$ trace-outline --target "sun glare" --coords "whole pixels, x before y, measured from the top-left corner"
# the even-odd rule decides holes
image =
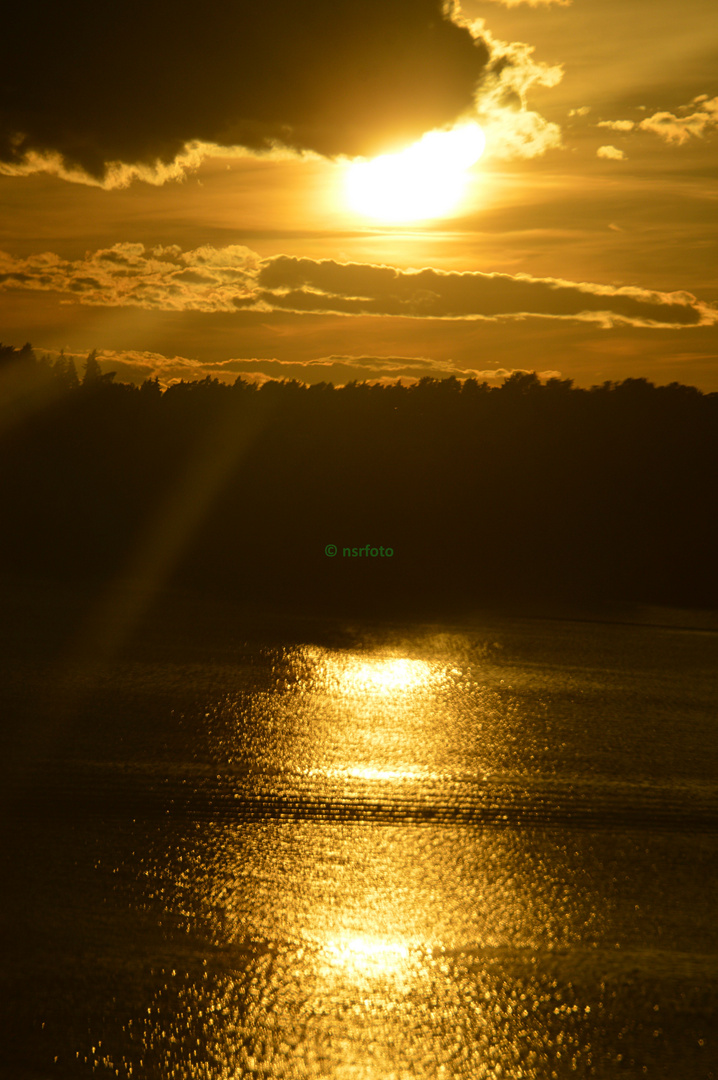
[[[483,131],[478,125],[471,123],[450,130],[429,132],[418,142],[398,153],[383,155],[367,162],[357,162],[350,166],[347,177],[347,197],[350,207],[362,215],[386,221],[409,221],[443,216],[455,208],[464,192],[468,171],[483,154],[485,143]]]
[[[404,944],[368,937],[356,937],[351,939],[329,944],[324,951],[334,964],[339,965],[347,972],[368,975],[387,975],[407,962],[410,956],[410,949]]]
[[[430,673],[429,666],[423,661],[404,658],[372,658],[362,661],[357,658],[352,661],[345,661],[337,673],[337,680],[343,693],[347,695],[396,697],[416,690],[428,684]]]

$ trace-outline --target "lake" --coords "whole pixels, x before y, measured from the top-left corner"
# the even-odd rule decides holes
[[[167,628],[133,649],[93,658],[89,645],[45,664],[41,679],[25,657],[6,664],[3,694],[16,709],[18,733],[9,743],[15,781],[9,823],[1,1076],[18,1080],[99,1077],[145,1080],[238,1080],[245,1077],[336,1080],[627,1078],[702,1080],[718,1077],[718,633],[683,616],[667,624],[484,616],[455,625],[373,625],[368,621],[292,620],[261,625],[250,620],[176,644]]]

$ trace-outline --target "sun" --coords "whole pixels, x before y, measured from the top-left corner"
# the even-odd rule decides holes
[[[365,216],[391,222],[412,221],[445,216],[457,206],[465,188],[468,171],[483,153],[485,142],[483,131],[477,124],[471,123],[450,130],[429,132],[418,142],[398,153],[382,155],[372,160],[357,162],[350,166],[347,176],[347,200],[353,210]]]

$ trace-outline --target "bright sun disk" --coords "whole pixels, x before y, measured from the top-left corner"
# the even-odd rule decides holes
[[[477,124],[471,123],[450,130],[429,132],[418,142],[398,153],[382,155],[370,161],[354,163],[347,172],[347,198],[351,207],[363,215],[389,221],[409,221],[442,216],[452,210],[458,203],[464,191],[468,171],[483,153],[485,142],[483,131]]]

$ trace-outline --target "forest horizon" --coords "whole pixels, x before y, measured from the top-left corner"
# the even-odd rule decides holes
[[[496,388],[472,379],[421,380],[413,384],[302,385],[295,380],[224,383],[212,378],[161,387],[155,378],[139,387],[113,381],[90,353],[81,376],[68,361],[44,362],[29,347],[2,347],[3,387],[15,423],[5,426],[1,496],[8,515],[1,551],[6,570],[32,577],[82,581],[151,576],[267,606],[337,611],[372,610],[382,614],[465,611],[487,603],[627,601],[707,607],[718,603],[718,586],[712,542],[716,521],[714,494],[718,483],[718,395],[675,383],[661,387],[639,377],[585,389],[564,380],[517,371]],[[367,558],[346,558],[344,552],[367,548]],[[391,548],[391,558],[374,558],[368,553]]]

